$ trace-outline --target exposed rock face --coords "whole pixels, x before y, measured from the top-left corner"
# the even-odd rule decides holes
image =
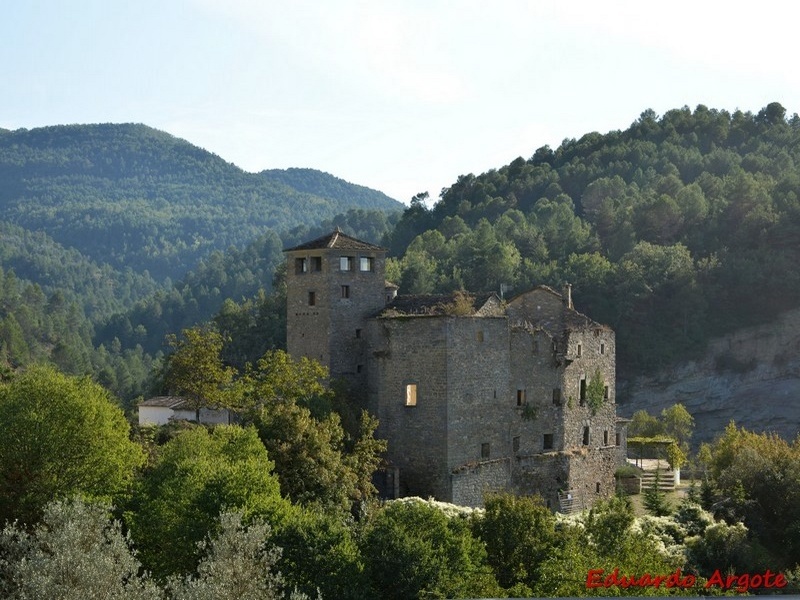
[[[741,330],[712,342],[702,360],[684,363],[652,377],[642,377],[632,381],[618,383],[620,402],[617,409],[621,416],[630,417],[635,411],[643,409],[657,416],[663,409],[681,402],[695,419],[695,432],[691,444],[696,448],[699,443],[712,441],[730,421],[756,432],[775,432],[791,442],[800,432],[800,308],[780,315],[773,323]]]

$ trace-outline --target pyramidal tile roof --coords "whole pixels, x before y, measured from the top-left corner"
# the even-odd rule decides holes
[[[284,249],[284,252],[303,250],[326,249],[359,250],[380,251],[386,251],[385,248],[366,242],[345,234],[338,226],[333,232],[294,247]]]

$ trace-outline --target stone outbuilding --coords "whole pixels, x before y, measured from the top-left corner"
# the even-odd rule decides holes
[[[613,495],[622,429],[618,431],[615,407],[615,332],[574,310],[569,285],[561,293],[542,285],[506,301],[495,294],[458,293],[444,296],[405,296],[388,286],[384,278],[386,250],[337,231],[287,250],[287,344],[290,355],[315,358],[330,369],[331,377],[348,381],[380,423],[376,435],[388,441],[387,495],[417,495],[469,506],[481,506],[486,493],[503,490],[521,494],[540,494],[553,509],[568,511],[590,506],[596,499]]]

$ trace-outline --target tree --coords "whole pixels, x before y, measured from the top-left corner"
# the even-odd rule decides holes
[[[48,501],[78,494],[90,498],[113,498],[123,493],[132,482],[135,469],[144,463],[144,454],[141,448],[129,439],[129,426],[122,411],[113,403],[107,391],[87,378],[72,377],[60,373],[51,367],[34,367],[6,384],[0,384],[0,422],[3,432],[0,438],[0,522],[17,519],[30,525],[35,524]]]
[[[318,362],[304,358],[294,362],[284,351],[270,351],[245,376],[245,400],[248,407],[247,420],[255,425],[271,459],[275,461],[275,471],[280,481],[282,492],[294,501],[302,503],[316,502],[349,511],[353,502],[365,500],[375,492],[370,478],[378,464],[379,456],[385,449],[385,443],[373,438],[378,421],[363,412],[361,418],[359,431],[355,439],[348,436],[341,423],[339,415],[331,410],[333,393],[321,382],[328,372]]]
[[[694,420],[692,416],[681,403],[677,403],[661,411],[661,417],[664,433],[675,440],[684,454],[688,454],[689,448],[689,441],[692,435],[694,427]]]
[[[140,564],[134,555],[127,537],[122,533],[120,523],[109,518],[109,506],[91,504],[76,500],[55,500],[45,507],[41,522],[28,532],[17,524],[9,525],[0,533],[0,593],[4,599],[47,598],[63,600],[83,600],[87,598],[114,600],[156,600],[162,597],[161,592],[147,574],[142,574]],[[4,564],[3,557],[12,559]]]
[[[140,549],[143,563],[159,577],[176,574],[187,574],[194,570],[199,558],[197,545],[216,527],[218,514],[224,509],[240,511],[246,520],[259,516],[274,524],[280,521],[290,509],[288,502],[281,497],[277,478],[272,474],[273,464],[253,427],[216,426],[211,432],[200,426],[182,431],[161,448],[154,465],[144,476],[126,516],[134,540]]]
[[[504,494],[487,498],[485,505],[485,514],[475,518],[474,530],[486,546],[488,560],[500,585],[517,596],[530,596],[540,576],[540,566],[562,541],[556,529],[556,519],[553,513],[542,504],[542,499]]]
[[[276,565],[282,550],[269,543],[270,526],[261,519],[257,519],[248,526],[244,525],[241,513],[225,512],[219,515],[219,528],[217,533],[198,545],[203,554],[197,569],[197,575],[171,579],[170,586],[173,600],[279,600],[284,598],[283,589],[284,580]],[[308,599],[305,595],[293,594],[292,600]]]
[[[450,517],[441,510],[420,501],[394,501],[378,512],[366,526],[362,543],[362,555],[365,561],[365,569],[374,590],[375,597],[394,599],[437,597],[463,598],[468,597],[490,597],[499,595],[500,590],[486,562],[486,552],[481,543],[471,534],[467,520],[460,517]]]
[[[167,359],[165,378],[165,384],[171,393],[182,396],[195,411],[198,423],[200,418],[200,409],[204,407],[224,407],[230,405],[232,400],[231,395],[234,370],[223,365],[220,357],[224,343],[221,334],[208,328],[195,327],[183,330],[181,340],[172,334],[168,336],[167,342],[174,351]]]
[[[659,489],[661,479],[660,470],[657,470],[655,479],[650,487],[645,490],[643,497],[643,504],[648,511],[655,516],[665,516],[670,514],[672,510],[666,498],[666,494]]]

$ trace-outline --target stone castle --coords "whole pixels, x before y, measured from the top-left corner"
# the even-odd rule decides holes
[[[380,424],[376,436],[388,440],[384,493],[391,497],[416,495],[469,506],[481,506],[485,493],[504,490],[522,494],[540,494],[552,509],[568,511],[585,507],[614,493],[614,472],[625,452],[625,430],[615,416],[615,333],[573,309],[569,285],[562,294],[542,285],[506,301],[496,295],[404,296],[384,280],[386,250],[337,231],[287,250],[287,350],[293,356],[314,358],[329,368],[331,377],[347,380]]]

